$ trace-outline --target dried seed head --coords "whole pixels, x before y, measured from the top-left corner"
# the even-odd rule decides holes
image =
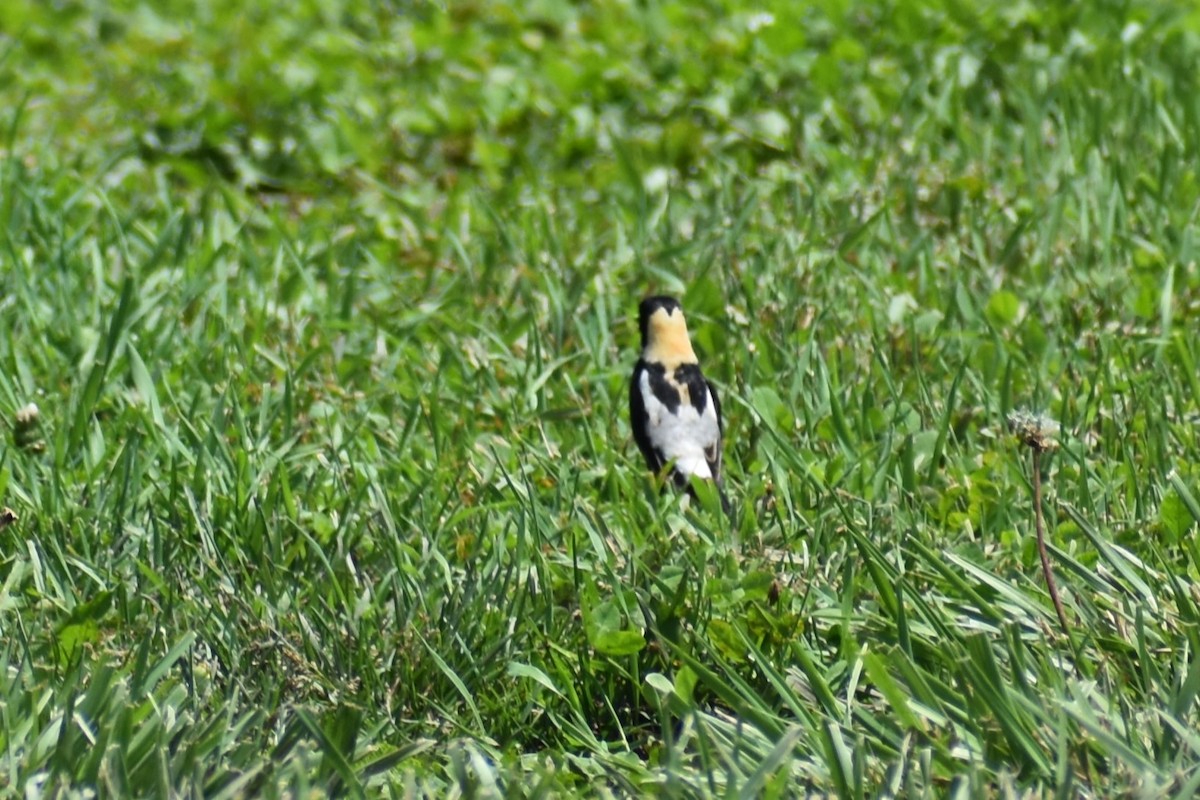
[[[1021,410],[1010,413],[1008,417],[1009,427],[1013,432],[1026,446],[1039,451],[1048,451],[1056,449],[1058,445],[1057,438],[1060,432],[1061,427],[1058,422],[1046,416]]]
[[[45,443],[39,435],[40,410],[35,403],[29,403],[23,407],[17,410],[14,415],[13,434],[14,442],[18,448],[39,453],[45,449]]]
[[[17,410],[15,414],[15,423],[17,428],[21,430],[25,430],[37,425],[40,412],[36,404],[32,402]]]

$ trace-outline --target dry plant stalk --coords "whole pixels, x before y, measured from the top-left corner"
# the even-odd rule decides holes
[[[1054,437],[1060,432],[1058,423],[1045,417],[1024,412],[1015,412],[1009,415],[1009,424],[1020,440],[1032,450],[1032,477],[1034,496],[1035,531],[1040,560],[1049,593],[1054,604],[1058,619],[1065,635],[1070,638],[1069,625],[1053,574],[1046,547],[1042,506],[1041,473],[1041,453],[1056,449],[1058,445]]]

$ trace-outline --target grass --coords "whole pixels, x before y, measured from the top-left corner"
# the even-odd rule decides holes
[[[1191,796],[1200,785],[1200,602],[1199,275],[1197,267],[1200,18],[1188,4],[822,3],[297,3],[244,11],[230,0],[6,5],[0,11],[0,379],[0,502],[19,518],[0,530],[0,792],[28,796],[797,796]],[[654,491],[631,442],[624,406],[636,339],[635,303],[650,290],[680,295],[707,372],[722,390],[734,517]],[[1061,423],[1061,447],[1040,457],[1047,546],[1070,628],[1062,632],[1038,562],[1029,456],[1006,427],[1024,409]]]

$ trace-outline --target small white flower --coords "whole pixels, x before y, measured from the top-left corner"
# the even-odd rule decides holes
[[[751,33],[755,33],[761,29],[769,27],[775,23],[775,19],[772,13],[762,12],[751,15],[747,20],[746,24],[747,30]]]
[[[667,168],[659,166],[648,171],[643,177],[643,188],[649,194],[654,194],[662,191],[668,188],[670,182],[671,174]]]

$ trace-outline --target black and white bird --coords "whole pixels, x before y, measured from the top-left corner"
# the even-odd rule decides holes
[[[659,476],[668,465],[674,485],[692,491],[691,478],[711,480],[716,486],[724,509],[729,510],[728,502],[721,488],[722,443],[723,425],[717,391],[703,375],[690,340],[683,311],[677,300],[665,296],[653,296],[642,301],[638,309],[642,351],[633,371],[630,393],[630,415],[634,438],[651,471]]]

